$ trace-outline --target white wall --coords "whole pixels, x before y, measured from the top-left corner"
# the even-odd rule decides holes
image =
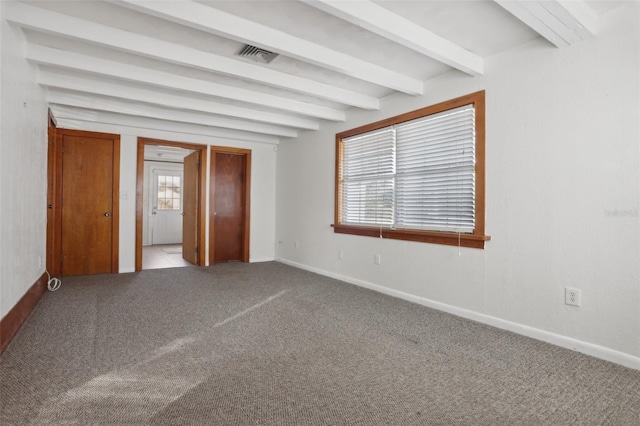
[[[393,95],[383,100],[381,111],[349,111],[347,123],[325,125],[320,132],[306,132],[296,140],[281,144],[278,157],[277,254],[282,261],[572,348],[640,369],[640,149],[640,58],[639,5],[635,3],[602,18],[602,28],[597,38],[560,50],[541,40],[486,60],[486,76],[473,78],[454,71],[426,83],[425,96]],[[487,91],[487,212],[486,229],[492,239],[483,250],[335,234],[330,227],[333,220],[335,133],[482,89]],[[581,288],[582,306],[578,308],[564,305],[564,286]],[[373,254],[382,254],[382,265],[374,265]],[[338,250],[344,251],[344,259],[338,259]]]
[[[43,273],[46,256],[46,194],[47,110],[42,89],[36,83],[36,70],[23,59],[24,39],[21,31],[9,25],[1,19],[6,2],[0,2],[1,41],[0,52],[1,59],[0,164],[0,318],[4,317]]]
[[[119,251],[119,272],[133,272],[135,268],[135,214],[136,192],[137,137],[153,138],[170,141],[248,149],[252,150],[251,185],[250,262],[275,260],[275,230],[276,158],[275,145],[263,143],[218,138],[207,136],[115,126],[106,124],[84,123],[82,130],[120,134],[121,138],[120,186]],[[207,216],[208,218],[209,191],[207,186],[206,195]],[[208,259],[208,245],[206,258]],[[204,241],[208,244],[208,238]]]

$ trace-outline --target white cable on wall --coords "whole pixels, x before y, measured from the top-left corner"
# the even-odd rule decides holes
[[[51,278],[49,272],[45,270],[46,273],[48,277],[48,281],[47,286],[48,290],[53,292],[54,291],[58,290],[61,286],[61,280],[57,278]]]

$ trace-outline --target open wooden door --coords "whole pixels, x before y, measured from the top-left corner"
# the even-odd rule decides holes
[[[197,265],[198,261],[199,241],[198,236],[199,232],[198,228],[199,220],[199,201],[198,196],[200,192],[199,183],[200,152],[197,151],[184,158],[183,214],[183,238],[182,242],[183,246],[183,258],[189,262]]]

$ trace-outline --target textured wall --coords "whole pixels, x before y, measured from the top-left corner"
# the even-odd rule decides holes
[[[559,338],[565,346],[580,348],[584,342],[591,346],[591,353],[609,352],[610,358],[626,358],[640,369],[640,218],[640,169],[639,4],[631,4],[602,18],[598,37],[560,51],[541,39],[486,60],[486,76],[473,78],[454,71],[427,82],[424,97],[393,95],[383,100],[381,111],[350,111],[346,123],[327,125],[319,132],[302,134],[296,141],[282,144],[279,152],[277,221],[278,255],[284,261],[459,313],[550,340]],[[487,91],[487,233],[493,237],[484,250],[479,250],[334,234],[329,226],[333,219],[335,133],[482,89]],[[564,305],[564,286],[576,287],[582,290],[582,306],[577,308]],[[374,265],[373,254],[382,254],[382,265]]]
[[[44,271],[46,234],[46,166],[47,144],[47,111],[43,91],[36,83],[36,70],[23,59],[24,39],[21,31],[1,21],[1,87],[0,180],[0,318],[5,316]],[[5,6],[5,2],[0,2],[0,13]]]

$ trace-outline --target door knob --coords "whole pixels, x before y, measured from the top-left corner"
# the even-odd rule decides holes
[[[105,217],[109,217],[111,216],[111,212],[105,212],[104,215]]]

